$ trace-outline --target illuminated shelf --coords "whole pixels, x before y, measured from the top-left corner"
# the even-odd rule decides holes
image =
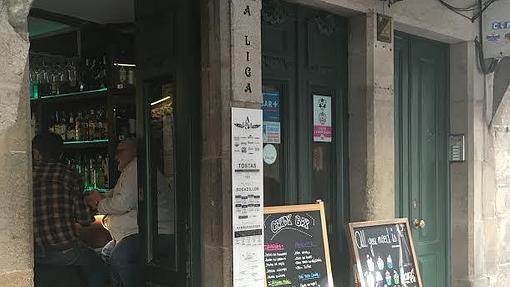
[[[108,90],[107,88],[102,88],[100,89],[92,90],[75,92],[62,94],[41,96],[37,98],[31,98],[31,101],[43,100],[56,99],[66,98],[73,97],[73,98],[90,97],[96,96],[105,95]]]
[[[109,139],[99,139],[97,140],[77,141],[65,141],[64,144],[65,147],[82,148],[89,148],[106,147],[108,142],[109,142]]]
[[[88,193],[92,191],[96,191],[100,193],[105,193],[109,191],[108,189],[96,188],[95,188],[91,186],[87,186],[89,187],[85,187],[85,193]]]

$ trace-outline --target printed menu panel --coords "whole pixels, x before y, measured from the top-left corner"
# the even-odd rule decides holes
[[[263,190],[262,113],[261,109],[254,109],[232,108],[232,214],[233,248],[233,287],[259,287],[264,286],[264,264],[263,241]]]
[[[296,287],[333,287],[325,221],[323,203],[316,204],[274,207],[265,208],[264,223],[264,254],[266,274],[266,286],[271,287],[281,286]]]
[[[357,275],[359,286],[366,287],[421,287],[422,285],[408,223],[406,219],[389,220],[354,223],[349,223],[350,239],[350,243],[354,261],[356,265]]]

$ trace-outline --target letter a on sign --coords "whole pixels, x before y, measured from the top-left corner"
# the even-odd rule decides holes
[[[251,15],[250,6],[248,5],[247,5],[244,11],[244,15],[252,16]]]
[[[252,91],[250,83],[247,83],[247,85],[244,90],[245,93],[252,93]]]

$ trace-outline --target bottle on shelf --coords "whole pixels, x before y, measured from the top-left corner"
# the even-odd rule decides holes
[[[72,141],[76,140],[76,136],[75,129],[76,126],[73,114],[73,112],[70,112],[69,115],[68,124],[67,122],[66,140],[68,141]]]
[[[126,69],[122,64],[119,69],[119,82],[117,86],[118,89],[121,89],[125,87],[127,80],[127,73]]]
[[[88,116],[86,111],[81,114],[80,133],[80,137],[82,141],[84,141],[89,140],[89,136],[88,131],[89,130],[88,125]]]
[[[83,140],[82,135],[82,129],[81,125],[82,123],[81,112],[78,112],[77,116],[75,119],[75,140],[79,141]]]
[[[91,109],[89,114],[88,117],[88,140],[93,140],[97,139],[96,134],[96,118],[94,110],[95,109]]]
[[[107,68],[108,70],[106,55],[103,55],[100,70],[99,76],[100,80],[101,88],[106,88],[107,86],[108,80],[107,75],[108,77]]]

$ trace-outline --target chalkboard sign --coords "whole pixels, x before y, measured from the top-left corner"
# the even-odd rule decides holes
[[[325,217],[323,202],[318,202],[317,204],[270,207],[264,208],[264,254],[266,274],[266,287],[282,286],[289,287],[333,287],[333,282],[331,269]]]
[[[365,287],[422,287],[422,283],[418,267],[414,248],[412,238],[407,219],[395,219],[391,220],[352,223],[349,224],[350,244],[356,271],[358,286]]]

